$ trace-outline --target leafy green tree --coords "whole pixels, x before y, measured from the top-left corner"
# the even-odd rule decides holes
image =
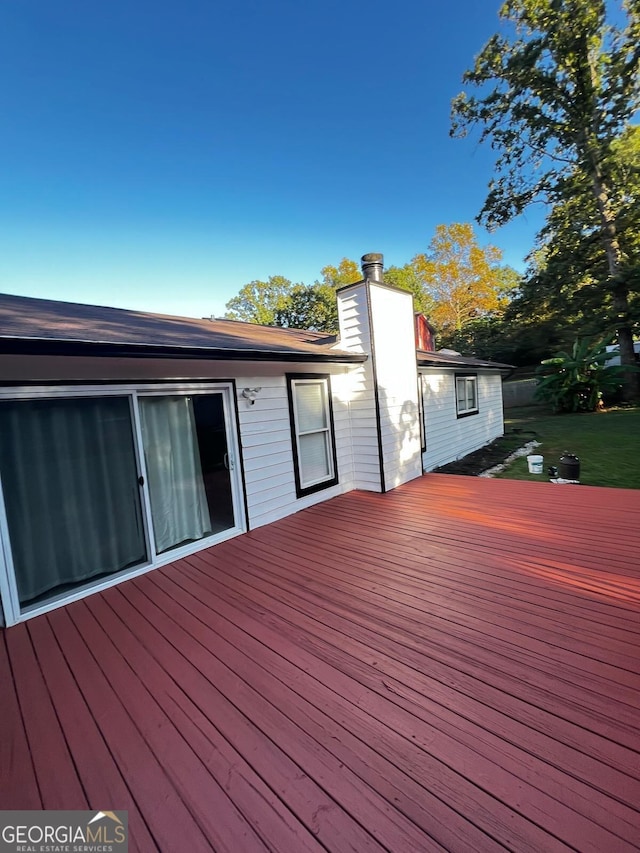
[[[337,266],[327,265],[321,269],[322,281],[315,284],[319,284],[332,287],[334,289],[354,283],[362,279],[362,273],[358,263],[345,257],[340,262]]]
[[[270,276],[266,281],[256,280],[244,285],[238,294],[226,304],[226,318],[265,325],[305,329],[335,333],[338,329],[337,307],[335,289],[362,279],[357,263],[344,257],[337,266],[329,265],[321,269],[322,280],[310,285],[300,283],[294,284],[282,275]]]
[[[531,253],[529,268],[505,315],[508,327],[520,329],[519,339],[523,343],[538,336],[541,347],[534,341],[532,354],[538,361],[556,350],[568,348],[576,337],[607,335],[613,337],[617,326],[612,293],[608,286],[606,257],[602,251],[598,230],[598,211],[587,177],[577,171],[566,179],[560,200],[550,209],[545,226],[538,236],[538,247]],[[611,173],[615,175],[616,201],[620,211],[619,224],[621,234],[628,251],[629,318],[634,330],[640,328],[640,127],[632,126],[612,146]]]
[[[269,277],[267,281],[255,280],[243,286],[238,295],[226,303],[226,318],[262,325],[275,325],[277,312],[284,308],[295,286],[290,280],[282,276],[277,275]]]
[[[413,293],[415,311],[422,313],[431,318],[435,308],[435,301],[432,295],[427,291],[423,277],[414,260],[400,267],[392,266],[384,270],[384,282],[389,285]]]
[[[495,270],[497,281],[497,291],[504,304],[504,300],[510,301],[517,292],[521,286],[523,277],[519,272],[509,265],[502,265]]]
[[[438,347],[448,348],[469,355],[489,360],[516,365],[529,363],[531,359],[527,351],[525,358],[518,358],[518,343],[506,325],[502,317],[490,316],[471,320],[462,330],[449,332],[438,336],[437,341]]]
[[[612,163],[612,148],[628,127],[640,103],[640,1],[628,0],[623,4],[624,27],[618,27],[608,21],[606,0],[505,0],[499,14],[510,35],[493,35],[463,77],[463,82],[480,90],[476,97],[463,92],[452,103],[452,136],[464,136],[470,127],[480,127],[480,141],[488,140],[499,155],[496,164],[497,176],[489,183],[489,192],[479,218],[490,227],[507,222],[535,201],[560,202],[571,176],[585,176],[597,208],[597,234],[606,262],[607,284],[616,321],[622,364],[634,364],[632,320],[629,303],[629,248],[624,244],[620,205]],[[629,370],[625,387],[629,395],[637,395],[636,376]]]
[[[558,350],[570,348],[577,337],[603,334],[602,309],[598,306],[599,296],[592,292],[587,302],[588,287],[585,291],[582,282],[576,282],[558,268],[549,263],[549,250],[547,246],[543,246],[530,255],[528,268],[518,288],[506,309],[504,316],[505,333],[514,343],[513,363],[531,365],[545,359]],[[574,256],[573,265],[578,260]]]
[[[274,325],[289,328],[305,329],[326,332],[332,334],[338,332],[338,320],[336,294],[332,286],[319,284],[313,285],[298,284],[294,286],[285,303],[275,311]]]
[[[445,331],[456,328],[460,329],[474,319],[498,314],[506,302],[508,292],[515,287],[519,279],[514,270],[498,265],[502,253],[493,247],[480,248],[477,244],[470,224],[439,225],[428,254],[417,255],[413,260],[401,267],[390,266],[384,273],[386,283],[413,292],[415,308],[428,316]],[[255,280],[242,287],[238,295],[227,303],[227,318],[261,324],[314,330],[335,333],[338,329],[336,289],[363,279],[360,269],[354,261],[344,257],[337,266],[329,265],[321,269],[322,279],[312,285],[296,284],[281,276],[271,276],[265,281]],[[456,321],[450,321],[455,312]]]

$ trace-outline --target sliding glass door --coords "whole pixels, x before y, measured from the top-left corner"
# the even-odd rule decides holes
[[[0,402],[0,468],[16,585],[21,606],[36,602],[94,578],[112,574],[148,561],[133,439],[129,399],[123,397],[82,398]]]
[[[139,402],[143,444],[150,498],[152,522],[156,553],[160,554],[185,544],[203,539],[234,526],[234,515],[223,397],[218,394],[183,396],[178,395],[141,397]]]
[[[233,443],[230,439],[230,389],[161,392],[156,386],[114,393],[85,391],[31,399],[26,391],[20,399],[0,398],[0,586],[14,619],[51,601],[77,596],[90,587],[95,588],[198,549],[240,530],[239,480],[233,469]],[[2,552],[5,565],[2,578]]]

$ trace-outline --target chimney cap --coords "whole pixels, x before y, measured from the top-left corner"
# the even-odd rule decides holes
[[[364,278],[377,283],[383,283],[383,278],[384,258],[382,253],[367,253],[361,257],[361,265]]]

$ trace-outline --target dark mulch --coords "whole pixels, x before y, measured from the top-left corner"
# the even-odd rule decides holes
[[[510,431],[490,444],[460,459],[434,469],[435,473],[457,474],[471,476],[476,476],[490,468],[503,462],[512,453],[537,436],[533,431],[515,429]]]

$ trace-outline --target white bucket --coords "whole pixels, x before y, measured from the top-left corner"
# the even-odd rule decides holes
[[[536,474],[543,474],[543,469],[544,457],[541,455],[528,455],[527,460],[529,473]]]

